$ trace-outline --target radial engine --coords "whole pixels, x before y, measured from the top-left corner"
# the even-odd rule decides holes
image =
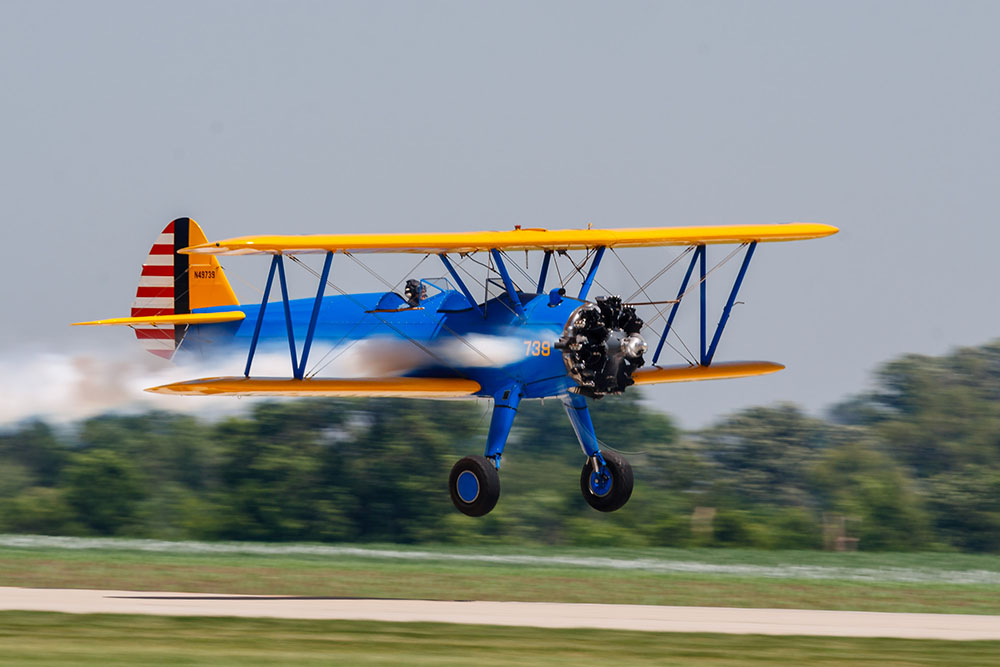
[[[644,365],[643,355],[648,348],[640,333],[644,322],[637,316],[634,308],[623,304],[619,296],[597,297],[596,303],[585,303],[572,312],[555,347],[562,351],[564,363],[569,374],[577,383],[576,393],[595,398],[600,398],[609,394],[619,394],[635,382],[631,376],[634,371]]]

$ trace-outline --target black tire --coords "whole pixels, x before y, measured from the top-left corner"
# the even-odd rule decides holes
[[[495,507],[500,495],[500,482],[498,473],[493,462],[482,456],[469,456],[460,460],[453,466],[449,478],[449,490],[452,502],[459,511],[469,516],[477,517],[487,514]]]
[[[627,460],[617,453],[609,451],[600,452],[608,467],[610,487],[600,495],[591,488],[591,478],[594,471],[590,460],[585,461],[581,474],[581,490],[584,498],[591,507],[602,512],[609,512],[616,511],[626,504],[632,494],[634,477],[631,467]]]

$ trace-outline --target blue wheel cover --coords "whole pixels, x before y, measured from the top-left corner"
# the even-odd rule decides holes
[[[476,475],[472,471],[465,470],[459,474],[456,483],[457,494],[462,501],[466,503],[472,503],[477,499],[480,491],[480,483]]]
[[[595,496],[602,497],[606,496],[611,491],[613,484],[612,477],[609,470],[604,472],[607,473],[603,477],[597,473],[591,472],[589,482],[589,487],[591,491]]]

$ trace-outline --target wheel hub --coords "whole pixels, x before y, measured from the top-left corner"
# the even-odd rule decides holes
[[[599,472],[592,472],[590,478],[590,491],[595,495],[599,497],[604,497],[612,490],[612,477],[605,468]]]
[[[475,474],[470,471],[463,471],[458,477],[456,486],[459,497],[464,503],[471,503],[475,501],[479,495],[480,486]]]

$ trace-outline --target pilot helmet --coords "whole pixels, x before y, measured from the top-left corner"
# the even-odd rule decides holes
[[[404,296],[408,303],[412,305],[417,305],[426,295],[426,291],[419,280],[415,279],[408,279],[405,284],[404,292]]]

